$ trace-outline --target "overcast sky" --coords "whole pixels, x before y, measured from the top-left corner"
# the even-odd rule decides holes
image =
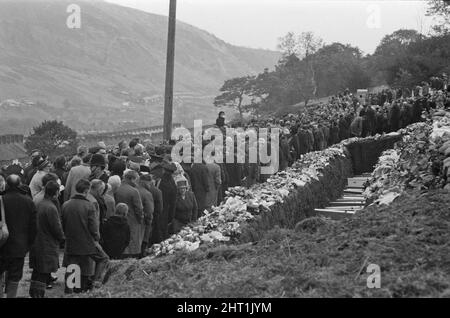
[[[290,0],[177,0],[177,19],[203,29],[232,44],[249,47],[276,50],[278,38],[290,31],[298,33],[305,31],[312,31],[323,39],[325,43],[339,42],[357,46],[365,53],[373,53],[376,47],[383,36],[401,28],[412,28],[426,33],[430,30],[431,19],[425,16],[427,5],[426,1],[391,1],[349,0],[345,1],[335,0],[322,1]],[[105,0],[107,1],[153,13],[164,15],[168,15],[169,0]]]

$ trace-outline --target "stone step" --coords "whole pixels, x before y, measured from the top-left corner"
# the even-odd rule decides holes
[[[332,209],[316,209],[314,210],[315,216],[322,216],[330,218],[334,220],[340,220],[344,218],[352,216],[354,213],[354,211],[343,212],[343,211]]]
[[[359,188],[363,189],[364,187],[364,183],[365,183],[367,179],[361,180],[349,179],[347,185],[351,188]]]
[[[329,206],[364,206],[364,202],[362,201],[334,201],[329,203]]]
[[[362,205],[354,206],[335,206],[329,205],[331,206],[327,206],[325,209],[339,210],[342,211],[353,211],[360,210],[364,207]]]
[[[363,189],[352,188],[348,188],[344,190],[344,194],[361,194],[363,193]]]
[[[362,196],[343,196],[342,198],[335,200],[338,201],[364,201],[364,197]]]

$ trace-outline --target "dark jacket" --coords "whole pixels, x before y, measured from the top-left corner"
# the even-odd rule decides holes
[[[175,213],[177,192],[177,187],[174,180],[170,174],[165,173],[162,178],[159,184],[159,189],[161,190],[163,198],[163,210],[160,218],[159,218],[157,227],[155,235],[155,239],[158,243],[168,238],[169,234],[169,230],[168,227],[173,218]]]
[[[95,254],[97,251],[95,243],[99,241],[100,237],[99,228],[99,221],[98,216],[92,203],[83,196],[79,194],[76,194],[62,206],[62,222],[63,228],[66,238],[66,254],[71,255],[88,255]]]
[[[282,137],[280,141],[279,150],[279,170],[285,170],[288,166],[288,165],[291,160],[290,152],[289,149],[289,145],[285,137]]]
[[[389,117],[390,130],[392,131],[396,131],[398,130],[400,125],[400,108],[396,102],[391,108],[390,110]]]
[[[60,220],[60,216],[57,207],[54,202],[46,198],[36,205],[37,213],[37,235],[30,256],[30,267],[40,273],[49,273],[56,272],[59,267],[59,254],[58,254],[60,243],[62,243],[65,238]]]
[[[101,232],[102,239],[101,244],[104,250],[108,255],[112,259],[119,259],[130,242],[130,236],[131,234],[129,225],[127,221],[127,218],[116,215],[109,218],[105,223],[102,229],[102,234]]]
[[[218,117],[216,120],[216,125],[219,127],[223,127],[225,124],[225,119],[221,117]]]
[[[309,144],[309,137],[307,131],[301,129],[297,131],[298,141],[298,146],[299,150],[298,154],[301,155],[305,154],[311,151],[311,147]]]
[[[231,163],[225,163],[226,171],[227,169],[228,181],[228,186],[231,187],[240,186],[243,176],[242,177],[243,171],[243,165],[239,163],[236,162],[236,158],[235,157],[235,162]]]
[[[339,143],[339,129],[337,125],[335,124],[333,124],[330,129],[329,145],[333,145]]]
[[[157,239],[154,235],[156,232],[158,225],[158,221],[162,214],[163,210],[163,199],[161,190],[152,184],[149,188],[150,192],[151,192],[153,197],[154,207],[152,223],[152,228],[151,233],[146,233],[149,237],[144,236],[144,241],[146,241],[150,240],[150,243],[155,243],[153,239]]]
[[[179,195],[177,195],[175,214],[174,218],[179,222],[185,225],[197,219],[197,210],[198,212],[197,203],[194,195],[191,191],[187,191],[184,199]]]
[[[210,191],[208,179],[208,170],[205,164],[201,163],[194,163],[190,171],[190,175],[192,184],[192,189],[196,198],[198,205],[199,210],[202,211],[206,208],[206,202],[207,192]]]
[[[292,159],[294,160],[299,159],[300,155],[300,143],[299,139],[298,134],[293,134],[289,141],[289,146],[292,150],[293,147],[295,150],[295,158]]]
[[[15,188],[6,190],[3,199],[5,211],[5,217],[9,232],[9,236],[7,241],[0,249],[0,256],[15,258],[23,258],[27,254],[35,240],[36,232],[36,207],[32,200],[24,191]]]

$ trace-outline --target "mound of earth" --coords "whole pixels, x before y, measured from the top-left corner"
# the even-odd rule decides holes
[[[90,297],[441,297],[450,296],[450,192],[445,190],[435,190],[424,193],[412,192],[405,193],[389,206],[371,206],[351,218],[340,221],[323,220],[300,224],[294,230],[276,229],[269,231],[260,242],[240,245],[222,245],[218,247],[203,246],[194,252],[185,252],[150,260],[114,262],[109,270],[106,284],[100,289],[86,295]],[[377,264],[381,270],[381,288],[367,288],[367,281],[370,274],[366,272],[369,264]]]

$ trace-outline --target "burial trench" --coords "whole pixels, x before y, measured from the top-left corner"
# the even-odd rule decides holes
[[[252,220],[242,225],[241,233],[237,239],[237,243],[245,243],[259,241],[267,231],[277,226],[281,228],[294,228],[297,223],[311,217],[321,216],[333,219],[340,219],[350,216],[367,205],[362,194],[365,182],[370,176],[379,158],[383,152],[394,147],[395,143],[402,139],[402,135],[398,133],[390,133],[377,139],[370,137],[349,142],[345,144],[345,157],[332,158],[329,165],[324,168],[318,180],[314,180],[305,186],[294,189],[282,203],[277,203],[264,213],[259,214]]]

